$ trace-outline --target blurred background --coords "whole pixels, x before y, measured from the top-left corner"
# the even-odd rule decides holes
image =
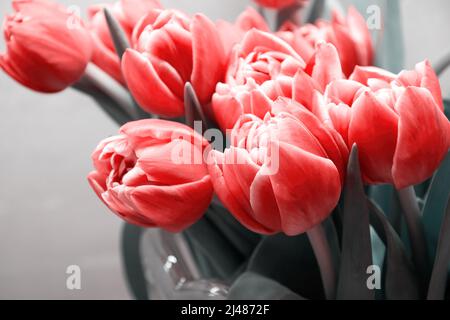
[[[90,189],[85,177],[91,169],[90,154],[100,140],[116,133],[117,127],[96,105],[91,99],[71,89],[57,95],[45,95],[32,92],[20,86],[0,71],[0,299],[131,299],[124,276],[120,252],[120,237],[122,222],[107,210]],[[425,1],[399,0],[402,16],[401,24],[404,31],[404,67],[413,68],[416,63],[428,57],[433,64],[450,51],[450,40],[448,36],[450,4],[449,0],[433,0]],[[176,8],[190,13],[204,12],[213,20],[221,18],[233,21],[250,2],[243,0],[161,0],[163,6]],[[67,290],[66,285],[66,268],[70,265],[79,265],[81,269],[81,290]],[[88,6],[102,0],[57,0],[62,4],[79,6],[84,12]],[[450,72],[446,73],[441,83],[446,96],[450,95]],[[1,17],[11,12],[10,1],[0,1],[0,13]],[[4,52],[3,38],[0,42],[0,50]],[[359,2],[344,0],[343,4]]]

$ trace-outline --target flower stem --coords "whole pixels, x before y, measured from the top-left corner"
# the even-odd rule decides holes
[[[307,232],[309,239],[318,263],[321,275],[324,288],[325,294],[327,300],[331,300],[335,299],[336,295],[336,272],[334,267],[333,262],[330,246],[327,239],[323,226],[320,224],[315,227]]]
[[[412,259],[421,277],[423,286],[424,286],[428,283],[430,270],[428,261],[429,261],[428,251],[427,248],[424,228],[422,222],[421,213],[413,186],[398,190],[398,193],[400,202],[408,230],[412,253]]]

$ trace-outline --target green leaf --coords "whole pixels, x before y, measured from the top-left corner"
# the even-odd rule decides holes
[[[443,300],[445,296],[448,277],[448,269],[450,261],[450,197],[447,203],[447,207],[445,216],[442,224],[433,270],[428,293],[428,299],[437,300]]]
[[[105,17],[110,33],[116,52],[120,59],[121,59],[127,48],[131,47],[130,46],[128,39],[125,33],[120,24],[107,8],[103,8]]]
[[[282,234],[265,237],[257,247],[254,252],[248,264],[247,270],[264,276],[277,282],[303,297],[310,299],[325,299],[320,272],[315,256],[306,234],[301,235],[294,237],[289,237]]]
[[[415,300],[420,298],[419,284],[415,269],[407,254],[401,239],[390,224],[386,217],[378,206],[369,200],[370,218],[371,224],[386,247],[386,255],[384,272],[384,292],[386,300]]]
[[[350,157],[348,167],[344,193],[344,209],[342,213],[342,220],[343,230],[341,260],[340,270],[338,282],[337,299],[342,299],[373,300],[375,297],[375,292],[367,287],[367,268],[372,265],[372,251],[370,235],[369,212],[363,186],[358,157],[358,148],[354,144]]]
[[[435,257],[439,234],[445,211],[450,190],[450,153],[448,153],[445,159],[435,174],[432,180],[429,191],[425,199],[425,204],[422,211],[424,228],[425,228],[425,232],[428,243],[428,249],[432,259]]]
[[[304,300],[304,299],[279,283],[273,280],[253,272],[244,272],[234,283],[229,290],[228,300]]]
[[[385,213],[390,223],[398,234],[400,234],[401,228],[401,223],[402,219],[401,208],[396,191],[392,185],[381,185],[377,186],[371,186],[369,190],[369,197],[379,206],[383,213]]]

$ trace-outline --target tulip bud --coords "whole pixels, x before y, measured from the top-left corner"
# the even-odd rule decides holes
[[[109,138],[101,142],[93,153],[92,157],[95,170],[89,174],[88,179],[90,184],[101,200],[116,214],[128,222],[146,227],[159,227],[172,232],[178,232],[188,227],[195,222],[204,214],[212,199],[213,189],[206,165],[203,159],[203,153],[209,143],[193,130],[185,125],[163,120],[148,119],[129,123],[120,129],[120,135]]]
[[[186,82],[192,83],[200,102],[203,106],[210,103],[216,84],[224,79],[226,56],[222,44],[221,38],[214,24],[205,15],[197,14],[192,18],[178,11],[170,10],[154,10],[140,21],[133,32],[133,41],[134,49],[129,49],[124,55],[122,65],[123,72],[128,86],[132,94],[142,108],[152,113],[167,117],[178,117],[184,115],[184,87]]]
[[[2,69],[18,82],[25,86],[37,91],[48,93],[60,92],[77,81],[81,78],[90,59],[92,54],[91,38],[82,21],[74,13],[70,13],[63,7],[45,0],[14,0],[12,3],[15,13],[6,17],[3,27],[7,50],[5,54],[0,55],[0,65]]]
[[[345,174],[345,168],[348,155],[348,150],[340,137],[325,126],[309,111],[293,101],[286,99],[278,99],[273,108],[279,111],[276,116],[267,115],[264,120],[252,115],[244,115],[237,122],[232,132],[231,146],[222,153],[213,150],[209,155],[208,166],[215,190],[219,198],[242,224],[251,230],[263,234],[271,234],[282,232],[288,235],[297,235],[307,231],[320,223],[331,214],[340,197],[342,180]],[[284,112],[291,108],[296,108],[297,116]]]

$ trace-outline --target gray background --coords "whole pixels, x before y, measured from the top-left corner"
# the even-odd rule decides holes
[[[89,188],[85,178],[91,169],[90,154],[100,140],[115,133],[118,128],[97,107],[89,98],[70,89],[55,95],[45,95],[32,92],[22,87],[0,72],[0,282],[0,299],[130,299],[123,275],[119,252],[119,239],[121,222],[104,207]],[[450,28],[450,20],[446,17],[450,11],[450,2],[446,0],[433,0],[425,1],[401,0],[404,27],[406,32],[406,67],[411,67],[417,62],[429,57],[432,62],[450,50],[450,40],[447,32]],[[205,12],[213,19],[224,18],[233,20],[249,2],[241,0],[161,0],[166,7],[175,7],[190,12]],[[71,291],[66,289],[66,267],[72,264],[80,265],[82,272],[82,290]],[[67,5],[77,5],[84,9],[95,0],[58,0]],[[10,12],[10,1],[2,0],[0,4],[0,16]],[[442,84],[446,93],[450,92],[450,80],[447,74]],[[0,49],[4,51],[4,43],[0,40]]]

